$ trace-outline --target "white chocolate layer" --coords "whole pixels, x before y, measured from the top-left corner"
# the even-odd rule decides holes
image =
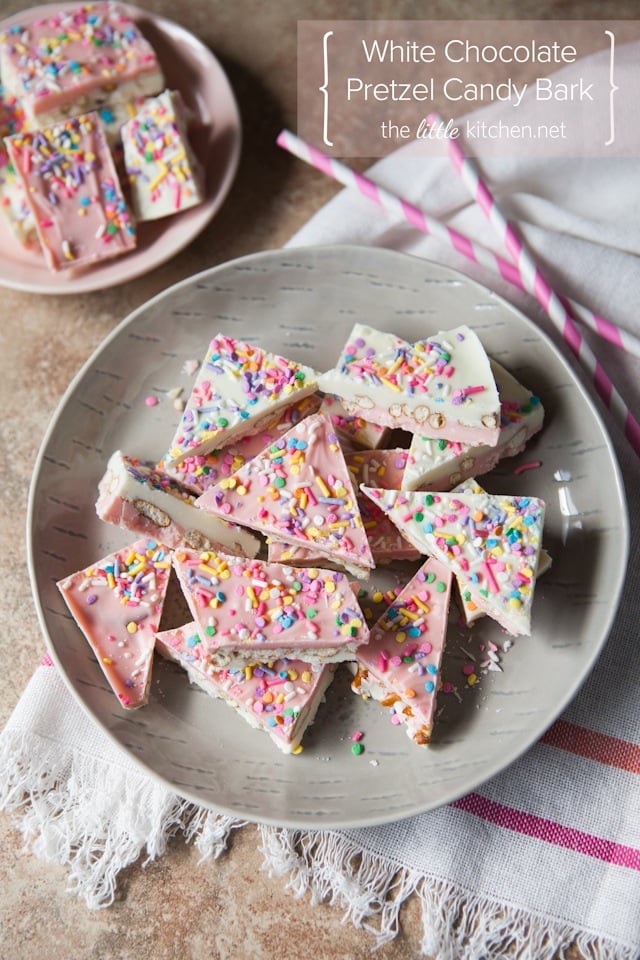
[[[152,464],[128,456],[116,450],[108,462],[106,472],[99,484],[99,494],[96,504],[96,512],[103,521],[115,524],[136,533],[157,536],[170,547],[185,545],[198,549],[217,548],[233,554],[254,557],[260,549],[260,541],[246,530],[211,515],[195,506],[195,497]]]
[[[220,334],[211,341],[180,422],[164,460],[169,468],[187,458],[205,454],[215,449],[222,448],[239,437],[255,433],[271,421],[276,414],[290,404],[317,390],[317,375],[312,369],[263,350],[256,346]]]
[[[514,636],[530,634],[532,606],[545,512],[545,502],[532,497],[440,492],[390,491],[363,488],[364,492],[380,505],[409,541],[423,553],[436,557],[449,566],[456,577],[462,592],[467,591],[477,606]]]
[[[471,626],[475,621],[485,616],[484,611],[477,606],[468,590],[458,590],[458,601],[462,616],[467,626]],[[536,581],[552,567],[552,558],[545,549],[541,547],[538,557],[536,572]],[[472,478],[458,484],[452,492],[457,493],[486,493],[485,489]]]
[[[413,344],[358,323],[353,329],[335,368],[319,377],[319,389],[340,397],[346,410],[371,422],[423,434],[427,429],[431,435],[459,442],[494,445],[499,439],[500,402],[487,355],[477,335],[468,327],[460,326]]]
[[[203,173],[189,144],[180,100],[173,92],[166,90],[156,97],[147,99],[137,110],[135,116],[121,127],[125,169],[129,182],[134,213],[139,221],[153,220],[172,215],[201,203],[203,199]]]
[[[539,400],[498,363],[491,359],[491,366],[500,397],[501,409],[500,434],[496,446],[484,444],[473,446],[466,444],[414,434],[410,447],[408,460],[402,483],[402,489],[413,490],[448,490],[470,477],[479,476],[492,470],[500,459],[517,455],[533,435],[541,429],[544,417],[544,410]]]

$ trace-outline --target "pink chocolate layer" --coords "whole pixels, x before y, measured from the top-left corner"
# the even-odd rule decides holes
[[[135,230],[119,182],[113,161],[97,113],[92,113],[55,124],[48,128],[15,134],[5,141],[16,173],[23,185],[27,202],[32,212],[41,246],[48,266],[54,272],[81,267],[128,252],[136,246]]]
[[[141,539],[61,581],[57,585],[68,608],[92,649],[104,674],[123,707],[127,709],[138,708],[147,702],[156,632],[162,612],[171,567],[169,551],[155,540]]]
[[[99,0],[95,3],[62,5],[62,9],[52,8],[49,16],[25,11],[17,24],[4,30],[0,37],[0,58],[5,88],[21,99],[32,117],[80,104],[77,113],[98,105],[117,94],[118,87],[142,80],[146,96],[162,90],[165,81],[154,50],[121,6]]]
[[[266,732],[284,753],[297,752],[304,732],[313,720],[335,671],[333,665],[316,666],[300,660],[285,658],[263,663],[251,664],[239,669],[216,669],[208,660],[208,647],[197,624],[191,623],[177,629],[159,633],[156,639],[159,652],[180,664],[192,680],[213,696],[224,700],[251,725]]]
[[[319,413],[306,418],[230,477],[207,491],[197,502],[200,507],[228,520],[261,532],[268,537],[308,549],[334,562],[341,563],[361,577],[375,565],[359,512],[356,495],[342,451],[329,418]]]
[[[357,669],[352,685],[354,692],[373,697],[392,710],[392,721],[404,725],[408,735],[419,745],[430,741],[434,719],[441,664],[446,637],[452,578],[450,571],[437,560],[430,559],[418,571],[371,630],[370,643],[357,651]]]
[[[198,625],[210,656],[221,654],[231,659],[256,660],[285,653],[298,659],[336,661],[346,659],[358,645],[367,642],[369,632],[355,595],[345,574],[316,568],[295,568],[279,564],[228,556],[210,551],[201,552],[184,549],[174,552],[173,563],[194,620]]]

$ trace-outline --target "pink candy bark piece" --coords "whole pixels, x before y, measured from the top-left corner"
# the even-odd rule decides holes
[[[96,656],[106,678],[124,709],[135,709],[148,702],[148,691],[152,667],[155,638],[165,599],[171,566],[170,553],[166,547],[154,540],[141,539],[84,569],[65,578],[57,584],[65,602]]]
[[[388,609],[372,628],[369,643],[357,651],[356,671],[352,684],[354,692],[374,698],[391,709],[393,722],[404,725],[408,736],[420,745],[430,741],[434,719],[441,664],[446,638],[452,579],[451,572],[437,560],[429,559],[403,589]]]
[[[34,217],[36,229],[47,264],[53,272],[82,267],[128,252],[136,247],[135,230],[120,185],[113,161],[97,113],[91,113],[64,121],[47,128],[16,134],[5,141],[17,176],[23,185],[26,201]]]
[[[315,551],[316,555],[343,565],[357,576],[365,576],[374,563],[357,502],[357,498],[342,451],[329,418],[319,413],[308,417],[234,474],[206,492],[197,502],[199,506],[230,521],[250,527],[274,539]]]

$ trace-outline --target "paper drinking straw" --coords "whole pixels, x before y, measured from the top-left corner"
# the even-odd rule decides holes
[[[282,130],[277,139],[278,145],[345,186],[355,188],[363,195],[385,209],[409,222],[414,228],[443,242],[472,261],[492,271],[523,291],[528,291],[518,268],[513,263],[454,229],[443,224],[363,175],[356,172],[341,162],[329,156],[287,130]],[[567,298],[566,302],[579,319],[602,338],[627,351],[640,357],[640,339],[595,314],[587,308]]]
[[[595,389],[621,428],[637,455],[640,456],[640,425],[628,408],[604,369],[589,346],[584,340],[567,308],[541,272],[514,229],[505,217],[475,165],[464,153],[457,139],[448,138],[449,154],[453,164],[474,199],[478,204],[504,244],[518,270],[526,288],[539,302],[563,337],[570,349],[591,375]],[[426,117],[431,126],[442,121],[436,113]]]

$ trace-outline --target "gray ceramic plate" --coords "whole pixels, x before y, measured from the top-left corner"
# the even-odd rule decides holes
[[[626,509],[614,454],[598,414],[555,347],[525,318],[485,288],[441,266],[385,250],[353,247],[324,247],[262,253],[216,267],[175,286],[144,305],[118,326],[72,382],[44,441],[31,490],[29,540],[33,590],[50,652],[72,691],[96,723],[136,761],[178,793],[210,807],[252,819],[285,825],[330,827],[379,823],[400,818],[443,804],[472,789],[514,760],[543,733],[577,690],[596,660],[615,613],[627,561]],[[150,705],[132,714],[122,711],[104,682],[98,665],[62,604],[54,582],[129,541],[126,532],[101,524],[94,513],[95,488],[111,453],[116,447],[149,459],[163,455],[178,417],[166,391],[191,385],[182,365],[203,355],[210,337],[219,331],[251,340],[323,370],[333,365],[352,324],[358,320],[413,340],[464,321],[476,330],[489,352],[542,398],[547,412],[545,429],[520,458],[503,462],[484,482],[492,492],[540,495],[548,504],[545,544],[555,560],[551,571],[538,583],[531,638],[519,638],[500,658],[501,671],[483,672],[486,644],[504,645],[505,635],[490,620],[479,621],[471,632],[452,625],[443,676],[455,689],[440,696],[441,713],[431,747],[417,748],[378,705],[351,694],[346,673],[339,674],[305,739],[305,751],[297,757],[284,757],[265,735],[248,727],[228,706],[191,687],[178,666],[161,661],[155,664]],[[373,608],[372,594],[398,584],[408,571],[391,568],[374,572],[363,606]],[[470,688],[462,667],[475,662],[480,680]],[[351,736],[362,730],[364,754],[351,753]],[[540,461],[540,467],[515,474],[517,463]],[[156,407],[144,404],[148,395],[160,398]]]

